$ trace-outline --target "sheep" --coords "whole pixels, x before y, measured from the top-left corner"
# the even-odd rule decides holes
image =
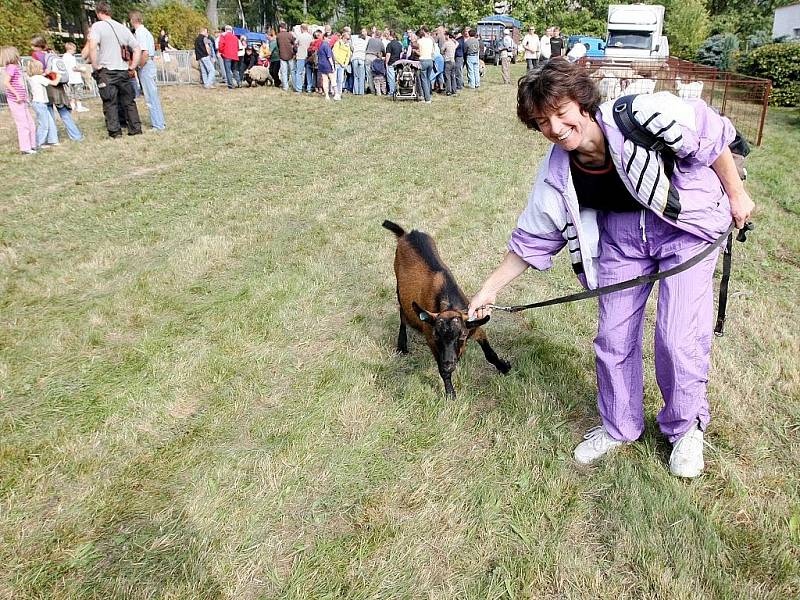
[[[504,375],[511,369],[509,363],[499,358],[491,346],[481,326],[488,322],[489,316],[476,320],[467,320],[468,301],[440,256],[432,237],[415,229],[407,234],[402,227],[385,219],[382,226],[395,234],[398,239],[394,262],[400,318],[400,326],[397,341],[397,350],[403,354],[408,353],[407,326],[413,327],[424,335],[427,343],[436,360],[439,372],[444,384],[446,396],[455,400],[455,391],[450,379],[458,361],[463,354],[468,338],[474,338],[482,348],[485,358]]]
[[[244,81],[250,86],[260,85],[260,86],[272,84],[272,80],[267,67],[256,65],[251,67],[244,72]]]

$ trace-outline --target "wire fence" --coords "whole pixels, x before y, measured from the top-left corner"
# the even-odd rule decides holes
[[[586,67],[596,81],[603,101],[614,99],[623,95],[668,91],[684,98],[700,98],[731,120],[750,144],[761,145],[772,81],[729,72],[679,59],[636,61],[624,64],[607,59],[583,58],[578,62]]]

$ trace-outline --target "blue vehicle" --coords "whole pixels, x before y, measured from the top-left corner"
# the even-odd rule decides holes
[[[591,36],[579,35],[573,35],[568,38],[567,51],[571,50],[576,43],[580,42],[586,46],[587,50],[586,57],[591,58],[600,58],[605,56],[605,50],[606,44],[603,39]]]

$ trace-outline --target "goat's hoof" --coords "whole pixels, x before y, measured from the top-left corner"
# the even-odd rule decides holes
[[[511,368],[511,364],[510,363],[506,361],[500,360],[498,365],[497,366],[498,369],[502,374],[507,375]]]

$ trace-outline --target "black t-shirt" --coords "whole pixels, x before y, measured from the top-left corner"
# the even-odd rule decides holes
[[[550,39],[551,57],[556,57],[561,56],[563,52],[564,44],[562,37],[554,37]]]
[[[399,60],[403,50],[402,44],[397,40],[391,40],[386,48],[386,52],[389,56],[388,61],[389,66],[393,64],[398,60]]]
[[[195,56],[197,60],[207,57],[209,55],[207,51],[205,41],[207,37],[201,34],[196,37],[195,43]]]
[[[616,169],[611,161],[609,151],[606,149],[606,160],[604,165],[598,167],[584,165],[579,163],[574,153],[570,153],[570,169],[579,204],[582,207],[590,208],[603,211],[620,212],[632,212],[641,210],[643,206],[632,196],[622,181]]]

